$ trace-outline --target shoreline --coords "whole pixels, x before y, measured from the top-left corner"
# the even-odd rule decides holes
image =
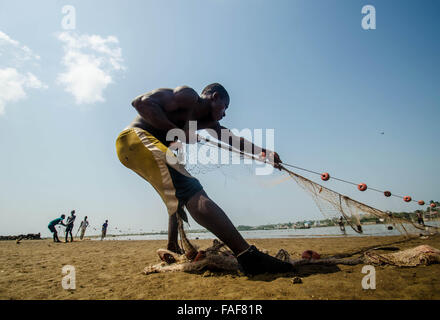
[[[300,271],[301,284],[292,284],[293,274],[247,276],[217,272],[186,273],[182,272],[170,273],[142,274],[143,269],[148,265],[158,263],[157,249],[166,247],[166,240],[133,240],[75,241],[71,243],[54,243],[50,240],[24,240],[19,244],[12,240],[0,241],[0,299],[40,299],[44,300],[75,299],[92,299],[195,300],[244,300],[349,299],[440,299],[440,264],[410,268],[401,268],[389,266],[376,266],[376,290],[363,290],[361,284],[363,276],[362,265],[352,266],[319,266]],[[370,236],[366,237],[350,236],[334,238],[291,238],[247,239],[249,243],[274,255],[282,248],[288,251],[292,258],[298,258],[304,250],[314,250],[324,256],[355,251],[366,247],[392,245],[404,250],[424,243],[440,249],[440,236],[436,235],[425,240],[418,238],[399,243],[405,237],[399,236]],[[61,268],[66,265],[74,266],[76,271],[76,290],[64,290],[60,284],[63,276]],[[203,249],[211,245],[212,240],[203,239],[196,240],[191,239],[192,243]]]
[[[400,237],[404,238],[404,236],[388,235],[340,235],[322,234],[324,235],[291,236],[287,237],[261,238],[245,238],[246,241],[263,240],[271,241],[272,240],[292,240],[299,239],[303,240],[314,239],[329,239],[338,238],[349,239],[370,238],[391,238]],[[119,241],[123,242],[132,241],[166,241],[163,239],[111,239],[111,236],[107,236],[103,241],[107,242],[108,241],[116,242]],[[96,239],[100,241],[100,236],[89,236],[81,240],[74,238],[74,243],[89,241],[96,241]],[[25,242],[33,241],[37,242],[40,241],[47,241],[52,243],[54,239],[46,237],[46,238],[37,239],[29,240],[21,240],[20,244]],[[213,237],[211,238],[195,239],[188,237],[189,241],[198,241],[202,240],[207,241],[211,241],[218,238]],[[122,235],[124,236],[117,235],[113,237],[119,237],[140,236],[135,234],[133,235]],[[16,243],[16,240],[0,240],[0,242],[11,242]],[[420,238],[420,236],[415,235],[410,239],[416,239]],[[61,243],[65,243],[64,238],[60,238]],[[71,243],[69,238],[69,243]]]

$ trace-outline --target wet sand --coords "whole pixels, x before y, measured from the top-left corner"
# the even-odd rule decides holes
[[[254,299],[271,300],[324,299],[440,299],[440,264],[410,268],[399,268],[391,266],[376,267],[376,290],[362,290],[361,282],[365,274],[361,273],[363,265],[351,266],[333,266],[308,268],[300,271],[301,284],[292,284],[293,274],[246,276],[235,274],[204,272],[194,274],[180,272],[145,275],[141,273],[145,266],[159,262],[156,252],[157,249],[166,247],[166,242],[161,240],[125,241],[79,241],[71,243],[54,243],[50,240],[23,240],[19,245],[14,241],[0,241],[0,299],[143,299],[150,300],[161,299],[165,300]],[[403,239],[402,237],[345,237],[347,238],[279,239],[256,239],[247,241],[261,249],[267,249],[272,256],[281,248],[288,251],[292,258],[299,258],[301,253],[306,249],[314,250],[325,256],[352,251],[374,245],[381,246]],[[63,290],[61,283],[63,275],[61,270],[64,265],[73,265],[76,270],[76,290]],[[404,249],[424,244],[440,249],[440,236],[435,236],[426,240],[418,239],[392,245]],[[208,247],[213,240],[191,240],[202,249]]]

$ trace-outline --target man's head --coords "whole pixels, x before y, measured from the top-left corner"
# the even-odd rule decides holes
[[[106,224],[108,221],[109,220],[105,220]]]
[[[72,210],[71,213],[72,216],[76,215],[75,214],[75,210]]]
[[[87,220],[87,216],[85,216],[84,220]]]
[[[64,213],[63,215],[62,213],[61,218],[64,219],[65,217]]]
[[[225,115],[225,111],[228,107],[230,100],[229,95],[224,87],[218,83],[212,83],[204,88],[200,97],[209,101],[211,106],[211,115],[214,121],[218,121],[222,119]]]

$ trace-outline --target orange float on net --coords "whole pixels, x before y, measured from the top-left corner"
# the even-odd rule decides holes
[[[364,183],[359,183],[358,186],[358,190],[363,191],[367,190],[367,185]]]
[[[419,200],[418,203],[419,205],[423,205],[426,203],[422,200]]]
[[[330,176],[329,173],[323,173],[321,174],[321,178],[324,182],[325,181],[329,180]]]
[[[431,203],[430,206],[431,208],[435,208],[436,206],[436,204],[435,203]]]
[[[405,202],[410,202],[411,201],[411,197],[409,196],[404,196],[403,199]]]
[[[390,197],[391,196],[391,192],[389,191],[385,191],[384,193],[385,197]]]

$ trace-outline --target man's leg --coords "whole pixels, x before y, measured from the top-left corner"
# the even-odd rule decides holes
[[[56,242],[60,242],[59,238],[58,237],[56,229],[54,232],[54,241]]]
[[[48,227],[50,231],[53,235],[53,240],[55,243],[55,232],[54,234],[55,229],[50,226]]]
[[[174,214],[169,216],[168,233],[168,242],[167,249],[173,252],[180,254],[182,253],[181,249],[178,244],[178,229],[177,214]]]
[[[221,208],[216,205],[207,195],[202,189],[192,197],[187,203],[186,207],[195,221],[213,233],[233,251],[244,272],[248,274],[273,273],[282,273],[295,271],[293,265],[261,252],[254,246],[250,246],[243,238],[226,215]]]
[[[189,212],[196,222],[210,231],[214,234],[232,250],[235,254],[239,254],[249,248],[249,244],[244,239],[235,227],[221,208],[209,198],[205,191],[201,190],[189,199],[186,205]]]

